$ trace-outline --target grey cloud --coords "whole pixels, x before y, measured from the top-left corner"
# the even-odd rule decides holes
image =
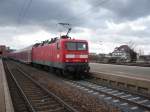
[[[54,27],[58,22],[62,22],[67,20],[69,18],[75,18],[78,20],[77,16],[75,15],[70,5],[71,3],[67,0],[32,0],[32,5],[31,3],[29,8],[28,5],[29,7],[28,2],[29,4],[30,0],[12,0],[14,1],[6,0],[1,0],[0,7],[0,25],[3,26],[17,26],[19,21],[21,26],[22,25],[38,25],[44,27],[45,29],[49,28],[54,29]],[[80,23],[76,21],[71,23]],[[26,9],[25,11],[26,7],[28,7],[27,10]],[[80,24],[82,23],[81,21]]]
[[[104,8],[108,10],[114,14],[114,17],[110,18],[118,21],[129,20],[134,20],[144,16],[148,16],[150,13],[150,0],[88,0],[89,2],[92,6],[92,7],[103,8]],[[103,4],[102,5],[98,6],[97,4],[101,3],[101,1]],[[102,1],[107,1],[105,2],[104,3]]]
[[[104,21],[109,20],[115,20],[116,22],[126,20],[132,20],[137,19],[141,17],[146,16],[150,14],[150,1],[148,0],[85,0],[81,1],[82,5],[74,5],[80,2],[79,0],[75,1],[65,0],[32,0],[32,4],[30,4],[30,7],[25,10],[30,0],[0,0],[0,25],[2,26],[13,25],[17,27],[19,20],[21,25],[38,25],[48,30],[54,30],[54,28],[58,22],[69,22],[73,24],[73,26],[91,27],[94,28],[101,27],[105,27]],[[91,9],[87,10],[88,11],[84,13],[84,7],[87,8],[89,4],[91,7]]]
[[[51,33],[58,34],[59,27],[56,24],[59,22],[67,22],[71,23],[74,28],[72,33],[80,33],[84,32],[83,28],[91,29],[96,32],[92,37],[88,37],[89,40],[93,42],[101,41],[108,42],[119,43],[119,44],[131,39],[136,40],[138,44],[142,38],[141,45],[146,44],[148,45],[150,36],[149,29],[150,31],[150,25],[149,21],[146,23],[142,23],[148,28],[142,31],[134,31],[129,28],[123,29],[122,31],[118,32],[114,36],[114,30],[110,30],[107,26],[106,21],[110,21],[116,24],[120,23],[124,23],[127,21],[134,21],[140,18],[144,18],[150,15],[150,0],[81,0],[32,0],[30,7],[25,10],[30,0],[0,0],[0,38],[2,43],[5,38],[7,41],[16,35],[32,33],[40,31],[41,29]],[[13,42],[15,43],[15,39]]]

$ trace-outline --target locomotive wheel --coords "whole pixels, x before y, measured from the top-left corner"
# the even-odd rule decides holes
[[[78,72],[75,72],[74,75],[74,79],[78,80],[82,78],[82,73]]]
[[[62,74],[65,78],[66,77],[69,75],[67,71],[66,70],[62,70]]]
[[[64,70],[62,70],[62,76],[66,78],[73,79],[74,79],[74,75],[73,77],[74,73]]]
[[[49,70],[51,73],[55,73],[56,70],[54,69],[56,68],[50,67]]]
[[[62,71],[59,69],[57,69],[56,72],[57,75],[60,76],[62,75]]]

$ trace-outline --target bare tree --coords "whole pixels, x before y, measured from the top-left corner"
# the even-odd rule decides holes
[[[131,48],[129,49],[135,50],[137,46],[134,42],[130,40],[127,45]]]
[[[131,58],[131,62],[138,60],[137,59],[137,52],[135,50],[137,45],[132,41],[129,41],[128,44],[129,49],[130,47],[129,51]]]

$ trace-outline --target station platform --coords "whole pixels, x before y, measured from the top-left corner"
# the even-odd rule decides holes
[[[0,112],[14,112],[14,110],[10,94],[7,81],[5,73],[3,63],[1,58],[0,61]]]
[[[94,63],[90,63],[90,67],[92,72],[103,73],[107,74],[116,75],[124,77],[128,77],[144,80],[149,80],[150,82],[150,67],[143,67],[135,66],[119,65],[108,64]]]
[[[105,83],[110,85],[119,87],[123,89],[133,90],[134,91],[138,91],[139,93],[146,94],[150,95],[150,68],[148,67],[130,66],[118,65],[106,64],[94,63],[90,63],[90,72],[92,73],[93,77],[97,78],[103,82],[101,83]]]

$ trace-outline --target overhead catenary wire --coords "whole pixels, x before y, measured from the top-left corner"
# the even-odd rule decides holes
[[[20,11],[19,9],[19,13],[17,18],[17,22],[20,23],[21,18],[22,14],[23,11],[24,13],[24,9],[26,2],[26,0],[23,1],[23,6],[22,4]]]
[[[27,12],[29,9],[31,5],[33,0],[26,1],[26,0],[23,2],[23,6],[22,6],[18,16],[18,21],[17,19],[19,26],[24,19],[27,13]],[[27,4],[26,5],[26,3],[27,3]]]
[[[25,0],[24,1],[23,6],[22,6],[18,16],[18,23],[21,24],[21,23],[24,19],[27,13],[27,12],[29,9],[31,5],[33,0],[27,0],[29,1]],[[97,5],[93,7],[82,12],[77,15],[76,14],[76,17],[74,17],[66,18],[62,19],[62,22],[65,22],[66,20],[66,22],[76,19],[76,18],[77,17],[84,16],[90,12],[92,10],[93,10],[101,5],[102,5],[110,0],[100,0],[102,1],[97,1],[97,3],[94,3]]]
[[[21,9],[18,16],[18,24],[20,25],[26,16],[29,9],[30,8],[33,1],[34,0],[27,0],[29,1],[25,0],[24,0],[23,5],[21,8]],[[76,14],[76,17],[74,17],[69,18],[65,18],[60,22],[65,22],[65,20],[68,24],[69,22],[70,21],[78,18],[75,18],[78,17],[83,16],[84,16],[90,12],[92,10],[93,10],[101,5],[102,5],[110,0],[102,0],[100,1],[96,1],[99,3],[96,3],[96,6],[88,9],[82,12],[77,15]],[[70,24],[73,25],[73,23]]]
[[[96,2],[96,6],[86,10],[82,12],[75,16],[78,16],[76,17],[84,16],[90,12],[92,10],[93,10],[98,7],[104,4],[110,0],[103,0],[99,1],[97,4]],[[69,18],[64,18],[61,22],[67,23],[71,25],[72,26],[74,25],[71,23],[69,23],[69,21],[77,19],[75,17],[71,17]],[[59,24],[58,22],[57,24]],[[61,32],[61,31],[60,30],[60,32]],[[61,33],[60,34],[61,36]]]
[[[22,16],[23,20],[25,16],[26,16],[27,12],[29,9],[32,3],[32,0],[29,0],[29,1],[26,7]]]
[[[21,22],[21,20],[22,22],[25,17],[27,13],[27,12],[29,9],[31,5],[33,0],[27,0],[29,1],[24,0],[23,6],[22,6],[18,16],[18,21],[19,25]],[[84,11],[78,14],[77,17],[84,16],[89,13],[90,10],[93,10],[101,5],[102,5],[110,0],[100,0],[102,1],[97,1],[99,2],[94,4],[96,4],[96,6],[86,10],[87,11]],[[67,22],[71,20],[76,19],[76,17],[72,17],[68,18],[64,18],[62,21],[64,22],[65,21],[67,21]]]
[[[93,10],[102,5],[109,1],[110,0],[102,0],[98,2],[96,6],[88,9],[78,14],[77,17],[85,16],[86,15],[92,10]],[[69,18],[62,20],[64,21],[70,21],[76,19],[75,17],[71,17]]]

